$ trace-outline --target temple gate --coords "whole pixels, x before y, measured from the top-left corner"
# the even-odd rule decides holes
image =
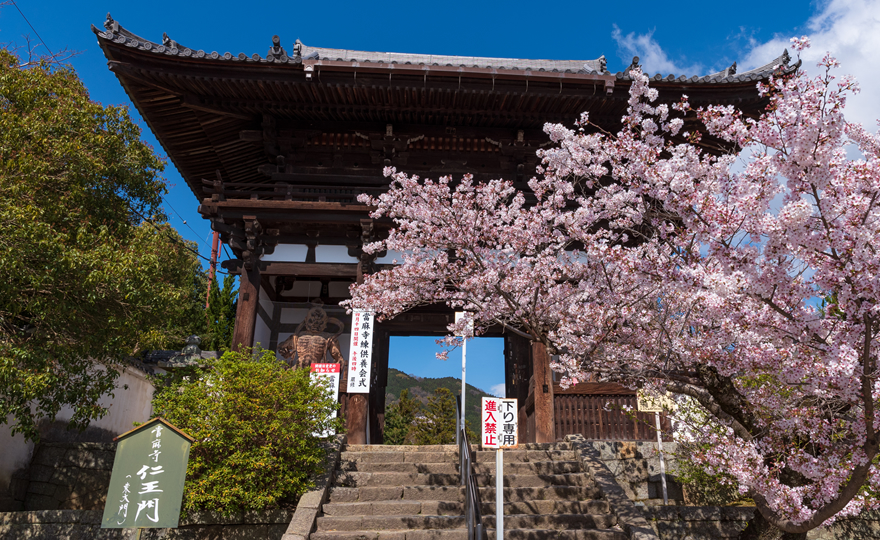
[[[504,177],[524,192],[537,164],[535,151],[551,143],[542,129],[545,122],[571,123],[584,111],[605,130],[616,131],[627,106],[631,67],[616,73],[607,72],[604,56],[591,60],[531,60],[367,52],[311,47],[297,41],[287,50],[276,35],[266,55],[207,52],[186,46],[166,36],[157,43],[131,33],[108,15],[103,29],[92,27],[113,71],[198,200],[199,210],[236,256],[223,267],[240,276],[240,291],[233,343],[243,346],[259,345],[275,350],[295,333],[311,308],[319,304],[344,325],[336,335],[342,357],[346,357],[350,322],[337,303],[348,296],[348,286],[384,263],[364,253],[361,246],[388,233],[390,220],[370,220],[367,208],[355,200],[360,193],[378,194],[388,186],[381,170],[388,166],[430,178],[472,172],[477,180]],[[545,347],[495,328],[487,335],[504,337],[506,396],[519,398],[520,441],[554,441],[569,433],[582,433],[586,438],[651,439],[654,433],[616,409],[606,410],[605,403],[636,404],[633,391],[612,384],[583,383],[564,391],[554,382]],[[375,326],[371,391],[364,404],[354,406],[350,396],[342,398],[351,442],[381,443],[390,335],[444,334],[454,315],[445,305],[416,309]],[[675,103],[686,93],[692,105],[732,104],[755,117],[766,103],[755,87],[776,70],[792,71],[787,53],[767,65],[738,75],[735,64],[721,72],[699,77],[653,76],[651,85],[659,90],[661,102]],[[318,262],[318,250],[330,250],[346,262]],[[712,141],[707,136],[702,143],[712,152]]]

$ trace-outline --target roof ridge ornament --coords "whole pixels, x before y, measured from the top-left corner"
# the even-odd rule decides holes
[[[119,32],[120,26],[118,22],[114,20],[108,11],[106,19],[103,25],[107,31],[115,34]]]
[[[280,37],[277,35],[272,35],[272,45],[268,51],[266,57],[267,60],[270,61],[278,60],[285,63],[288,59],[286,52],[280,44]]]
[[[170,38],[166,32],[163,32],[162,41],[164,46],[170,49],[178,49],[180,48],[178,43]]]
[[[631,65],[626,68],[625,73],[628,74],[634,70],[637,69],[641,68],[641,64],[640,66],[639,61],[640,60],[638,56],[634,56]]]
[[[607,61],[605,55],[601,55],[598,59],[600,69],[600,73],[607,73]]]

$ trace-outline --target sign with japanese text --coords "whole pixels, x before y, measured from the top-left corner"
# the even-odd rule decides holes
[[[489,397],[482,397],[481,443],[483,448],[515,448],[518,444],[518,410],[517,399],[509,399]]]
[[[339,388],[339,382],[341,370],[341,365],[334,363],[313,363],[310,367],[310,378],[313,380],[320,379],[327,382],[329,391],[334,401],[338,400]],[[322,433],[315,433],[315,436],[322,437],[328,437],[334,434],[330,431]],[[335,418],[338,412],[334,409],[331,414],[331,418]]]
[[[158,417],[116,438],[117,448],[102,520],[101,528],[174,528],[178,526],[184,485],[190,448],[193,439],[163,419]]]
[[[653,396],[640,390],[637,393],[637,410],[640,412],[655,412],[674,411],[676,408],[675,401],[672,399],[671,394],[667,393],[661,396]]]
[[[372,347],[372,341],[374,325],[374,312],[363,310],[354,310],[352,314],[351,341],[349,352],[347,387],[347,393],[369,393],[371,373]]]

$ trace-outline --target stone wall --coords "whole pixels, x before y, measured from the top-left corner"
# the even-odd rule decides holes
[[[101,529],[102,510],[52,510],[44,511],[0,513],[0,538],[22,540],[135,540],[137,529]],[[244,538],[256,540],[280,540],[291,520],[292,512],[285,510],[271,510],[273,511],[241,513],[226,517],[212,513],[200,513],[184,520],[177,529],[144,529],[140,540],[164,540],[209,538],[213,540],[239,540]]]
[[[663,499],[660,474],[660,462],[656,442],[638,441],[586,441],[598,452],[598,458],[606,465],[629,498],[634,501],[643,501],[653,499]],[[682,487],[675,481],[676,465],[671,456],[677,449],[677,443],[663,442],[666,465],[668,498],[672,501],[683,501]]]
[[[114,437],[132,429],[134,422],[145,422],[150,419],[153,387],[147,377],[153,367],[134,362],[126,367],[120,375],[112,395],[101,396],[100,404],[109,410],[105,416],[95,421],[83,432],[67,429],[68,420],[73,416],[73,412],[68,406],[61,409],[54,420],[44,419],[37,423],[41,442],[111,442]],[[34,443],[25,439],[22,434],[12,435],[11,430],[14,420],[11,416],[6,418],[6,425],[0,427],[0,491],[0,512],[24,510],[24,496],[29,477],[28,468],[35,450]]]
[[[643,507],[643,513],[661,540],[711,540],[736,539],[756,511],[754,507],[703,507],[668,506],[664,507]],[[871,540],[880,539],[880,513],[868,512],[857,518],[842,518],[827,529],[822,528],[811,531],[807,534],[807,540]]]
[[[24,510],[85,510],[102,509],[104,504],[112,470],[116,443],[42,443],[37,446],[29,469],[28,480],[24,502]]]

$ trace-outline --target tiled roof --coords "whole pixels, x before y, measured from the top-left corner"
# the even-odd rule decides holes
[[[161,43],[153,42],[130,32],[117,23],[108,13],[103,30],[91,26],[99,38],[157,54],[229,62],[292,64],[300,64],[305,60],[328,60],[357,63],[408,64],[430,66],[447,66],[471,68],[488,68],[501,70],[557,72],[608,75],[605,56],[592,60],[545,60],[496,58],[484,57],[372,52],[307,46],[297,41],[293,46],[292,55],[288,55],[277,36],[273,36],[273,45],[265,56],[258,54],[207,52],[186,47],[164,35]],[[788,72],[797,68],[800,62],[789,67],[790,57],[787,51],[765,65],[743,73],[736,73],[736,64],[720,72],[702,76],[669,75],[656,74],[650,77],[652,81],[674,82],[690,84],[719,84],[757,81],[766,78],[779,68]],[[624,81],[631,80],[629,70],[639,62],[636,56],[631,67],[615,74],[616,79]]]

